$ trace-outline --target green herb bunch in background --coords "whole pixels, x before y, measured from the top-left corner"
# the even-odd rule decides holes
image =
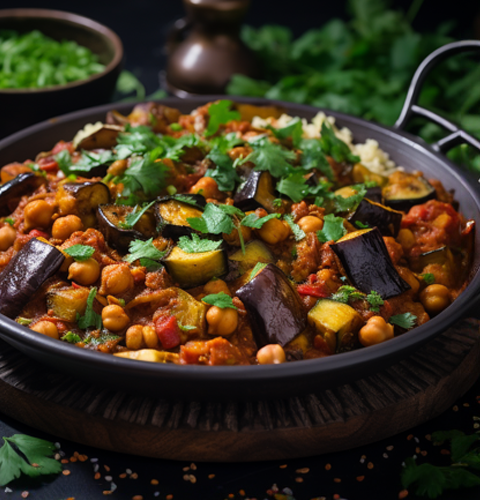
[[[286,26],[268,25],[255,29],[245,25],[241,37],[258,57],[264,70],[264,80],[255,80],[242,75],[234,75],[227,89],[228,94],[262,97],[309,104],[355,115],[387,125],[393,125],[400,113],[412,77],[417,67],[426,56],[439,47],[454,40],[449,34],[454,26],[451,21],[438,26],[434,33],[418,33],[412,27],[412,22],[423,0],[414,0],[406,13],[388,8],[387,0],[349,0],[350,21],[335,19],[294,39],[291,31]],[[433,71],[423,86],[419,104],[452,120],[474,135],[480,138],[480,65],[467,55],[459,55],[444,62]],[[448,153],[452,160],[480,173],[480,156],[469,146],[461,146]],[[433,142],[446,134],[439,126],[419,120],[412,120],[410,131],[419,135],[428,142]]]

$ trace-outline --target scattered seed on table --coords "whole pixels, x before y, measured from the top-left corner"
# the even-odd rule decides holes
[[[143,500],[143,496],[141,495],[136,495],[132,497],[132,500]]]
[[[414,438],[413,434],[411,434],[407,436],[407,440],[409,440],[409,441]]]
[[[101,478],[101,474],[98,472],[96,472],[94,476],[94,477],[95,480],[99,480]]]
[[[424,450],[420,452],[422,456],[426,456],[428,452]]]
[[[119,473],[119,478],[123,479],[127,477],[127,473],[121,473],[120,475]]]
[[[188,466],[185,467],[184,466],[182,470],[185,472],[189,471],[190,469],[190,467]]]
[[[441,449],[440,452],[443,455],[450,455],[450,451],[447,449]]]
[[[68,459],[62,459],[61,462],[62,464],[66,464],[70,462],[69,461]]]
[[[431,434],[427,434],[426,436],[425,434],[425,439],[429,441],[433,440],[432,439],[432,438]]]
[[[470,406],[469,403],[464,403],[463,406],[468,408]]]
[[[419,454],[421,450],[419,449],[421,448],[417,447],[416,446],[415,453]]]
[[[113,480],[113,477],[111,476],[105,476],[104,479],[109,482]]]
[[[71,471],[67,469],[66,469],[62,471],[62,474],[66,476],[70,475],[71,473]]]
[[[154,485],[158,485],[159,483],[159,481],[155,479],[152,479],[150,482],[150,484]]]
[[[138,474],[135,472],[129,475],[130,479],[136,479],[138,478]]]
[[[98,462],[98,458],[91,458],[90,461],[91,463],[95,463]]]
[[[296,477],[295,480],[297,483],[301,483],[305,480],[301,477]]]
[[[126,469],[125,471],[128,475],[132,474],[133,471],[130,469]]]
[[[209,474],[208,477],[208,479],[212,479],[215,478],[215,474]]]
[[[387,453],[383,453],[383,458],[388,459],[389,457]]]
[[[339,483],[341,482],[341,478],[334,478],[334,482]]]
[[[459,409],[457,405],[456,405],[452,407],[452,410],[455,412],[457,412]]]
[[[110,467],[106,465],[104,465],[104,469],[108,472],[110,472]]]
[[[332,467],[330,463],[327,463],[325,466],[325,470],[331,470]]]
[[[246,494],[244,490],[242,488],[240,491],[239,489],[239,493],[241,496],[245,496]]]
[[[56,460],[60,460],[61,458],[60,454],[58,453],[57,452],[54,456],[55,461]]]
[[[398,495],[398,498],[401,500],[407,497],[409,493],[407,489],[400,491]]]
[[[73,463],[77,462],[78,459],[75,457],[74,456],[70,457],[69,461]]]
[[[287,464],[283,464],[279,466],[280,469],[284,469],[288,467],[288,465]]]
[[[78,460],[81,462],[84,462],[88,460],[88,456],[83,454],[78,456]]]
[[[197,467],[195,463],[192,463],[190,466],[191,469],[193,470],[197,470]]]
[[[96,463],[95,462],[93,469],[93,470],[96,474],[99,470],[99,465]]]
[[[386,447],[387,452],[388,451],[392,451],[394,448],[394,446],[392,445],[390,445]]]
[[[311,470],[307,467],[303,468],[301,468],[296,470],[296,473],[302,474],[306,474]]]
[[[480,427],[480,424],[478,423],[474,423],[473,428],[474,428],[476,429]]]
[[[166,500],[172,500],[173,498],[173,494],[169,494],[166,496]]]
[[[362,482],[365,478],[365,476],[361,475],[363,476],[357,476],[356,479],[358,482]]]
[[[155,496],[153,497],[157,497],[160,496],[160,492],[159,491],[155,491],[153,495]]]
[[[111,495],[112,493],[112,491],[110,490],[105,490],[101,493],[103,493],[103,495],[108,496],[106,495]]]
[[[21,493],[21,497],[23,498],[27,498],[29,496],[29,492],[28,491],[24,491]]]
[[[372,462],[368,462],[367,467],[368,469],[372,469],[374,468],[374,464]]]

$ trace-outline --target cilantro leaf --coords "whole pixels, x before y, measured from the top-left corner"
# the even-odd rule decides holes
[[[358,291],[355,287],[347,285],[342,285],[337,291],[337,292],[331,295],[330,299],[338,301],[343,303],[347,303],[351,300],[358,300],[365,299],[365,294]]]
[[[239,138],[235,132],[231,132],[225,135],[222,135],[211,138],[208,142],[212,150],[216,150],[220,152],[225,154],[235,147],[245,144],[245,141],[241,138]]]
[[[286,126],[279,128],[275,128],[269,125],[266,128],[272,131],[275,137],[282,140],[286,139],[291,137],[293,146],[298,147],[302,139],[303,134],[303,130],[302,119],[298,117],[294,117]]]
[[[4,219],[4,223],[5,222],[11,226],[13,226],[15,222],[16,221],[12,218],[8,217]]]
[[[137,211],[138,206],[135,207],[132,213],[128,214],[125,218],[125,222],[120,224],[121,228],[126,229],[130,229],[134,227],[146,211],[154,205],[155,201],[150,202],[152,203],[147,204],[141,209]]]
[[[309,187],[306,183],[306,180],[303,172],[291,172],[288,176],[284,177],[283,176],[276,186],[277,191],[288,196],[292,200],[297,203],[303,200],[309,191]]]
[[[207,203],[204,211],[201,217],[187,218],[187,221],[192,228],[203,233],[219,234],[222,233],[230,234],[235,227],[231,217],[220,207],[212,203]]]
[[[66,334],[61,337],[61,340],[74,344],[82,341],[81,337],[77,334],[74,333],[70,331],[69,330]]]
[[[245,217],[245,213],[241,210],[233,205],[221,204],[218,205],[218,209],[219,208],[224,212],[229,215],[234,216],[241,218]]]
[[[435,275],[431,273],[426,273],[421,275],[422,278],[425,283],[425,284],[430,285],[435,283]]]
[[[317,232],[317,237],[321,243],[325,243],[329,241],[336,241],[338,240],[347,233],[347,231],[344,226],[344,219],[341,217],[337,217],[332,214],[329,214],[324,217],[324,225],[322,229]]]
[[[253,150],[243,161],[250,161],[255,164],[254,170],[259,171],[269,171],[273,177],[281,177],[289,174],[292,167],[291,163],[296,160],[296,154],[278,144],[273,143],[264,136],[257,136],[248,142],[252,146]]]
[[[203,147],[204,145],[203,141],[195,134],[185,134],[177,138],[171,136],[165,135],[161,139],[163,147],[165,148],[165,152],[161,155],[163,157],[171,159],[175,161],[179,161],[184,154],[186,149],[194,147]]]
[[[95,252],[95,250],[92,246],[77,244],[63,250],[67,254],[74,258],[75,261],[80,262],[90,259]]]
[[[178,245],[180,249],[187,253],[201,253],[213,251],[217,249],[222,245],[222,241],[215,241],[207,239],[201,239],[198,235],[194,233],[190,238],[187,236],[182,236],[179,238]]]
[[[171,130],[175,131],[179,131],[183,130],[183,127],[178,123],[171,123],[170,126]]]
[[[300,163],[303,169],[307,170],[316,169],[324,175],[330,181],[334,181],[334,175],[331,167],[322,149],[320,141],[317,139],[304,139],[300,142],[299,147],[302,152]]]
[[[366,299],[370,305],[370,309],[375,312],[379,312],[380,308],[384,303],[384,301],[378,292],[372,290],[367,296]]]
[[[77,323],[80,329],[86,330],[91,327],[98,329],[102,329],[102,320],[101,316],[95,312],[93,308],[93,304],[95,297],[97,293],[97,288],[93,287],[90,291],[87,300],[87,304],[85,312],[83,316],[77,315]]]
[[[268,215],[260,218],[254,213],[248,215],[241,221],[241,225],[252,228],[259,229],[269,220],[275,218],[279,218],[282,216],[277,213],[268,214]]]
[[[221,292],[216,294],[211,294],[204,297],[201,300],[206,303],[223,309],[226,308],[231,308],[237,310],[236,306],[232,303],[232,298],[224,292]]]
[[[187,194],[175,194],[171,196],[172,198],[179,201],[193,206],[202,210],[203,210],[204,207],[198,203],[198,200],[192,196]]]
[[[213,178],[216,182],[220,191],[233,191],[236,183],[240,181],[239,177],[232,161],[228,154],[223,153],[216,149],[214,149],[206,156],[215,164],[216,168],[207,170],[205,176]]]
[[[162,268],[163,266],[158,261],[162,259],[169,250],[162,251],[158,250],[153,244],[153,237],[146,241],[140,240],[135,240],[130,243],[129,248],[129,254],[123,259],[128,262],[132,263],[137,260],[139,260],[141,266],[146,267],[148,271],[154,271]]]
[[[299,241],[306,237],[306,236],[305,232],[301,229],[299,225],[294,222],[293,217],[291,214],[286,214],[283,219],[287,222],[291,229],[296,241]]]
[[[252,280],[257,274],[259,272],[267,266],[267,263],[257,262],[250,274],[250,280]]]
[[[323,152],[333,158],[338,163],[346,162],[351,163],[358,163],[361,159],[357,156],[353,155],[348,145],[337,137],[332,127],[328,126],[325,120],[322,124],[320,142]]]
[[[339,195],[335,196],[334,200],[335,210],[338,212],[346,212],[356,208],[363,199],[366,193],[366,189],[365,185],[355,185],[351,187],[357,192],[349,197],[344,197]]]
[[[151,128],[145,125],[141,125],[136,127],[132,127],[127,124],[124,132],[119,134],[117,140],[116,153],[117,159],[125,159],[133,155],[143,155],[159,147],[164,151],[164,146],[160,137],[155,134]]]
[[[361,222],[357,220],[356,222],[355,220],[355,226],[359,228],[360,229],[367,229],[371,227],[367,224],[364,224]]]
[[[207,128],[205,132],[205,136],[210,136],[214,134],[218,131],[220,125],[225,124],[232,120],[240,120],[241,116],[239,112],[235,110],[231,110],[233,102],[229,100],[221,100],[211,105],[208,109],[209,119]]]
[[[411,313],[406,313],[395,315],[390,317],[389,321],[390,323],[398,326],[405,329],[409,329],[413,327],[417,321],[417,317]]]
[[[19,477],[22,472],[31,477],[37,477],[41,475],[52,474],[58,474],[61,470],[61,463],[49,457],[55,453],[56,449],[54,444],[48,441],[21,434],[16,434],[10,437],[3,437],[4,443],[0,450],[0,486],[4,486],[13,480]],[[26,460],[18,454],[10,444],[10,442],[15,444],[18,449],[26,458]],[[31,464],[37,464],[33,467]]]

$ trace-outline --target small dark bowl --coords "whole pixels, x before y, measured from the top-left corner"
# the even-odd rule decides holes
[[[114,90],[122,66],[123,54],[123,46],[119,37],[107,27],[91,19],[71,13],[44,9],[9,9],[0,11],[0,29],[10,29],[24,33],[37,29],[47,36],[59,41],[65,39],[74,41],[97,54],[100,62],[106,66],[103,71],[91,76],[87,79],[41,89],[0,89],[0,108],[2,112],[0,123],[0,137],[3,137],[35,123],[72,111],[109,102]]]

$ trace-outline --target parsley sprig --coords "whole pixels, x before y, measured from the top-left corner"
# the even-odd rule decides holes
[[[222,244],[222,240],[215,241],[208,239],[201,239],[197,234],[193,233],[191,237],[187,236],[182,236],[179,238],[178,245],[180,249],[187,253],[201,253],[213,251],[218,249]]]
[[[94,248],[88,245],[77,244],[63,250],[66,253],[72,257],[75,261],[80,262],[85,261],[91,258],[95,252]]]
[[[237,309],[233,302],[231,297],[224,292],[220,292],[220,293],[208,295],[202,298],[202,301],[206,303],[223,309],[228,308]]]
[[[153,237],[145,241],[141,240],[133,240],[129,246],[129,254],[123,259],[128,262],[132,263],[137,260],[139,260],[141,266],[146,267],[148,271],[155,271],[161,269],[163,266],[159,261],[167,254],[168,250],[162,251],[158,250],[153,243]]]
[[[94,300],[96,296],[97,292],[97,288],[93,287],[90,291],[87,300],[87,304],[86,309],[84,315],[80,316],[77,312],[77,321],[78,327],[84,330],[92,327],[96,329],[102,329],[102,319],[100,315],[94,311],[93,306]]]

